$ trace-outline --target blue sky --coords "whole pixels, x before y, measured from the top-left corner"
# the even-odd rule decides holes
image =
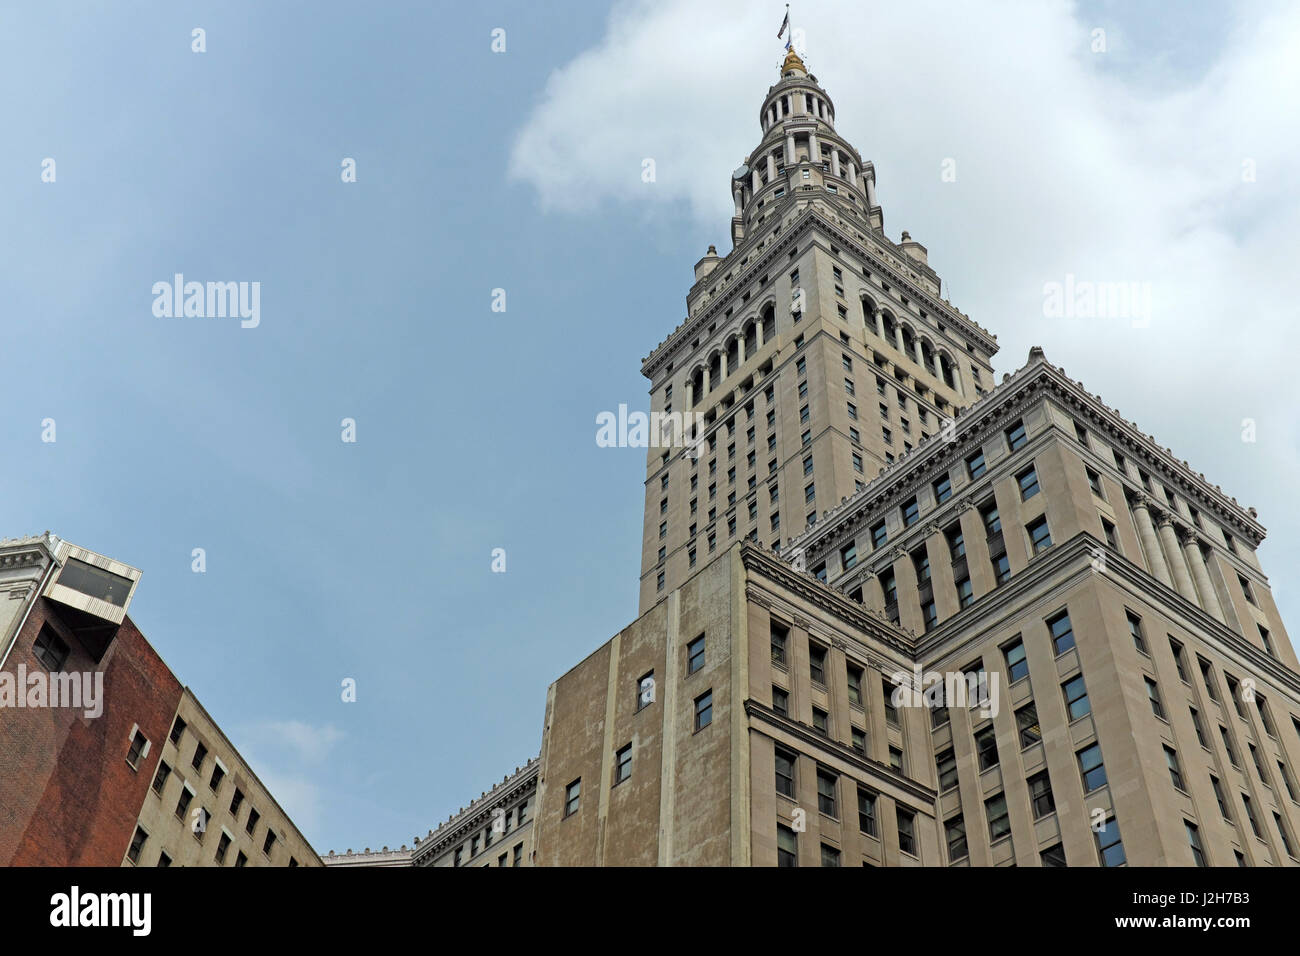
[[[409,843],[538,751],[546,685],[635,617],[644,453],[595,446],[595,413],[646,402],[639,361],[681,321],[692,265],[710,242],[727,251],[729,169],[758,141],[757,109],[779,62],[781,4],[382,4],[45,4],[0,10],[0,78],[14,92],[0,161],[6,397],[0,431],[0,535],[51,531],[144,570],[131,614],[177,675],[190,685],[320,851]],[[800,3],[811,66],[837,102],[840,128],[876,164],[888,235],[909,227],[965,312],[1001,337],[998,372],[1019,368],[1031,343],[1259,513],[1272,536],[1260,553],[1284,612],[1294,621],[1298,522],[1286,505],[1298,443],[1293,411],[1275,411],[1296,342],[1280,270],[1298,235],[1294,131],[1275,129],[1298,95],[1281,49],[1298,31],[1284,7],[1204,5],[1174,23],[1153,3],[861,11],[861,5]],[[1136,376],[1128,358],[1154,347],[1150,331],[1054,324],[1042,317],[1042,283],[1067,273],[1154,283],[1159,308],[1152,325],[1180,343],[1158,370]],[[260,281],[262,322],[153,316],[151,286],[179,272],[196,281]],[[962,173],[945,193],[937,174],[940,158],[957,155]],[[1242,156],[1259,159],[1254,191],[1233,182]],[[1260,442],[1246,447],[1237,433],[1243,416],[1259,420]],[[1107,29],[1107,54],[1088,53],[1089,30]],[[644,156],[657,157],[658,183],[639,181]],[[357,679],[358,702],[340,701],[343,678]],[[491,573],[491,550],[506,549],[507,573]],[[506,28],[506,53],[491,53],[492,28]],[[356,159],[357,183],[340,182],[343,158]],[[357,442],[341,442],[341,419],[356,419]],[[191,572],[191,550],[206,549],[207,573]],[[191,52],[192,28],[206,30],[206,53]],[[506,312],[491,311],[492,289],[506,289]],[[43,159],[55,159],[56,182],[41,182]],[[56,420],[57,441],[41,442],[45,418]]]

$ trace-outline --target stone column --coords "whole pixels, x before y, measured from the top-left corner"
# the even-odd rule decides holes
[[[766,154],[766,166],[769,182],[774,182],[776,177],[776,167],[775,160],[770,151]]]
[[[756,352],[761,349],[764,343],[763,340],[763,317],[761,313],[755,322],[756,340]]]
[[[1144,496],[1139,496],[1134,500],[1132,510],[1140,539],[1151,573],[1165,584],[1172,586],[1173,582],[1160,547],[1150,513],[1148,499]]]
[[[741,334],[737,336],[737,349],[738,357],[737,368],[743,365],[746,359],[745,350],[745,340],[742,328]]]
[[[788,167],[796,165],[795,139],[793,132],[789,132],[786,136],[785,146],[786,160],[786,164]]]
[[[685,408],[688,411],[694,407],[694,389],[693,384],[694,380],[692,375],[687,378],[685,385],[685,397],[686,401]]]
[[[738,187],[733,189],[733,196],[735,207],[734,215],[739,218],[742,214],[743,209],[742,198],[742,189]]]
[[[1199,593],[1201,606],[1218,620],[1224,621],[1223,612],[1218,600],[1217,594],[1210,579],[1199,537],[1193,529],[1181,529],[1180,537],[1186,562],[1190,569],[1194,582]]]
[[[848,178],[851,185],[856,188],[858,184],[857,177],[857,169],[854,163],[850,162],[848,165]]]
[[[1160,515],[1158,522],[1159,533],[1172,573],[1176,590],[1195,604],[1197,597],[1189,572],[1178,543],[1174,520],[1171,514],[1165,512]]]
[[[878,205],[876,196],[874,179],[868,176],[864,176],[864,180],[866,188],[866,193],[869,206],[873,207]]]
[[[815,131],[809,131],[808,137],[809,149],[809,158],[812,163],[819,165],[821,161],[819,143]]]
[[[839,150],[832,145],[831,158],[831,170],[832,174],[838,177],[842,176]]]

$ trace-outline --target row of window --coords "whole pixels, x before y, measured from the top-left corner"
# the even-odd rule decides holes
[[[463,844],[455,849],[453,856],[453,867],[463,866],[467,859],[472,861],[480,852],[480,840],[483,851],[489,848],[498,840],[503,839],[511,832],[512,819],[517,830],[528,822],[529,798],[525,798],[517,807],[503,813],[498,817],[494,812],[493,821],[486,826],[481,834],[476,833],[471,836],[468,845]],[[522,843],[516,847],[516,857],[514,865],[519,865],[518,855],[521,851]],[[497,830],[498,820],[501,830]]]

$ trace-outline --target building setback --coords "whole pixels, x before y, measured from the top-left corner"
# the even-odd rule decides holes
[[[171,865],[321,865],[318,857],[190,691],[178,680],[126,614],[140,576],[140,571],[48,535],[0,541],[0,865],[62,866]],[[79,695],[73,706],[67,693],[75,687]]]

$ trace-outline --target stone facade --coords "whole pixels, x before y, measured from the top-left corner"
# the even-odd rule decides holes
[[[834,104],[792,53],[760,108],[763,140],[733,178],[733,252],[699,260],[684,322],[644,360],[653,411],[702,413],[690,447],[648,450],[640,617],[548,689],[534,838],[537,865],[1292,865],[1300,863],[1300,666],[1255,553],[1265,534],[1255,515],[1033,350],[1023,368],[994,385],[995,338],[941,298],[941,283],[918,242],[886,239],[871,166],[834,129]]]

